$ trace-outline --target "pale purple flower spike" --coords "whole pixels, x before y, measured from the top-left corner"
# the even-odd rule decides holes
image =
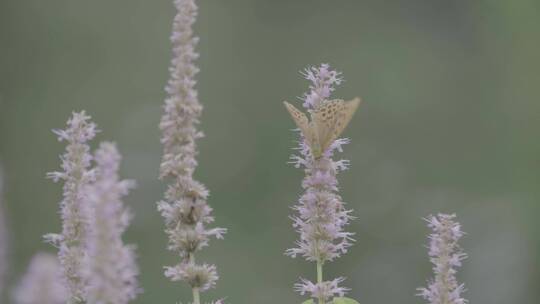
[[[137,278],[138,272],[133,246],[123,245],[122,236],[132,216],[122,202],[122,197],[128,194],[129,190],[135,186],[134,180],[119,180],[118,173],[121,157],[114,143],[103,142],[95,153],[96,171],[96,180],[85,189],[86,195],[84,207],[88,220],[88,228],[86,240],[86,253],[83,273],[86,284],[86,299],[88,303],[126,304],[131,300],[135,299],[139,291]]]
[[[286,254],[293,257],[302,256],[307,260],[323,264],[341,256],[353,244],[352,233],[343,230],[352,218],[350,214],[353,210],[347,210],[342,199],[338,194],[338,182],[336,177],[337,173],[348,168],[348,160],[333,160],[332,157],[335,151],[342,151],[342,146],[349,143],[349,139],[337,139],[323,154],[319,159],[314,159],[305,140],[301,138],[298,149],[300,155],[292,155],[291,160],[295,167],[304,169],[306,175],[302,183],[305,192],[300,198],[298,204],[292,208],[297,212],[292,218],[294,227],[300,235],[295,248],[287,249]],[[308,110],[315,109],[330,98],[330,94],[334,91],[334,86],[341,83],[340,73],[330,69],[329,65],[323,64],[319,67],[308,67],[303,74],[311,83],[309,92],[305,94],[303,106]],[[302,294],[309,294],[312,298],[327,300],[335,296],[343,296],[348,289],[337,286],[344,278],[339,278],[331,281],[313,283],[304,279],[294,287]]]
[[[61,279],[61,269],[56,256],[46,253],[37,253],[32,259],[26,273],[15,290],[13,296],[14,304],[64,304],[67,300],[67,294]]]
[[[97,132],[96,126],[83,111],[78,113],[74,113],[68,121],[66,130],[53,130],[58,137],[59,141],[67,141],[66,151],[61,157],[62,165],[62,171],[48,173],[47,176],[57,182],[61,180],[64,182],[63,191],[63,199],[60,204],[62,221],[62,232],[58,234],[48,234],[43,237],[59,249],[58,256],[62,269],[63,279],[66,285],[69,297],[69,303],[83,303],[85,286],[81,273],[82,263],[85,253],[83,246],[85,242],[86,232],[85,224],[87,220],[82,209],[82,203],[84,199],[84,188],[95,179],[95,172],[90,168],[92,157],[89,151],[88,141],[94,138]]]
[[[174,19],[171,39],[173,46],[173,58],[169,69],[170,77],[166,88],[167,96],[160,124],[162,134],[163,154],[160,170],[160,179],[171,179],[163,201],[158,202],[158,210],[164,218],[169,242],[168,249],[177,253],[181,261],[173,266],[165,267],[165,275],[173,281],[181,280],[186,282],[193,288],[194,302],[198,301],[199,292],[214,287],[218,277],[215,265],[195,264],[195,253],[207,245],[211,237],[221,239],[226,232],[225,228],[208,228],[207,225],[213,222],[212,210],[207,203],[209,192],[203,184],[193,179],[193,174],[198,164],[196,158],[197,151],[196,140],[204,135],[196,128],[202,111],[202,106],[198,99],[195,76],[200,69],[193,63],[199,56],[195,49],[199,37],[194,37],[192,26],[196,20],[198,9],[194,0],[174,0],[177,12]]]
[[[439,214],[436,216],[431,215],[427,218],[428,226],[434,231],[429,237],[429,252],[430,260],[433,264],[434,278],[428,282],[428,288],[418,288],[419,295],[432,304],[466,304],[468,301],[460,296],[465,289],[464,285],[457,282],[455,275],[457,271],[456,269],[462,265],[461,261],[467,257],[458,244],[459,240],[463,235],[460,224],[454,221],[456,215]]]

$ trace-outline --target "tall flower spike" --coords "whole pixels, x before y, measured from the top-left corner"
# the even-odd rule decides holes
[[[84,284],[81,274],[81,267],[85,252],[83,248],[86,234],[86,219],[82,209],[82,203],[84,199],[84,188],[94,180],[94,170],[89,169],[92,159],[87,142],[94,138],[97,132],[96,126],[83,111],[78,113],[74,113],[68,121],[66,130],[53,130],[58,137],[59,141],[67,141],[66,152],[61,156],[62,166],[62,171],[48,173],[48,177],[57,182],[61,180],[64,182],[63,191],[63,199],[60,204],[62,221],[62,233],[45,235],[45,239],[54,245],[59,249],[58,256],[62,267],[63,277],[68,291],[69,303],[84,303]]]
[[[164,112],[160,124],[160,128],[162,132],[163,156],[160,168],[160,178],[171,180],[163,201],[158,202],[158,210],[164,218],[166,226],[165,231],[169,237],[169,250],[176,252],[182,260],[176,266],[166,267],[165,275],[173,281],[184,280],[192,287],[194,304],[200,304],[200,291],[204,291],[214,286],[218,278],[215,265],[195,264],[195,252],[208,245],[210,237],[222,238],[227,229],[220,228],[207,229],[207,225],[215,220],[211,215],[212,210],[207,203],[208,191],[203,184],[192,178],[197,165],[196,157],[197,151],[196,140],[204,135],[196,128],[202,109],[197,96],[195,76],[199,71],[194,62],[198,57],[195,48],[199,38],[193,36],[192,26],[196,19],[198,9],[194,0],[174,0],[177,12],[174,19],[171,39],[173,46],[173,57],[170,68],[170,77],[166,90],[168,96],[165,101]]]
[[[135,260],[134,247],[123,245],[122,236],[130,221],[131,215],[122,202],[122,197],[128,194],[129,190],[135,186],[134,182],[130,180],[119,180],[118,173],[121,157],[115,145],[109,142],[103,142],[95,153],[96,171],[96,180],[85,188],[86,194],[84,207],[88,220],[86,243],[86,253],[83,273],[87,287],[86,292],[87,303],[92,304],[106,303],[111,304],[126,304],[135,298],[139,290],[137,281],[138,269]]]
[[[65,288],[60,279],[61,275],[61,270],[56,256],[46,253],[37,253],[32,259],[26,274],[22,278],[13,295],[14,304],[64,304],[67,300],[67,296]]]
[[[344,229],[352,218],[350,214],[353,210],[347,210],[344,203],[338,193],[338,182],[336,176],[338,172],[348,168],[348,160],[333,160],[332,157],[335,151],[341,151],[343,145],[348,143],[349,139],[336,139],[318,159],[314,157],[308,142],[302,135],[298,146],[299,154],[290,157],[297,168],[303,167],[306,174],[302,184],[305,191],[297,205],[292,208],[297,212],[292,217],[294,227],[300,235],[295,248],[287,249],[286,254],[293,257],[302,256],[307,260],[317,263],[317,280],[316,284],[303,278],[294,288],[302,294],[308,294],[323,304],[335,296],[343,296],[348,289],[338,286],[344,279],[340,278],[329,281],[323,281],[323,264],[341,256],[351,246],[353,233],[347,232]],[[327,64],[323,64],[319,67],[310,67],[305,70],[304,75],[311,83],[309,92],[304,95],[304,107],[309,111],[313,111],[326,104],[335,85],[341,84],[340,73],[330,69]]]
[[[456,215],[439,214],[436,216],[431,215],[427,218],[428,226],[434,231],[429,237],[429,254],[431,263],[433,264],[434,278],[428,282],[427,288],[418,288],[419,295],[431,304],[464,304],[469,302],[460,296],[464,289],[464,284],[459,284],[456,279],[455,275],[457,271],[456,268],[462,265],[461,261],[467,257],[460,247],[458,241],[463,235],[460,224],[454,220]]]

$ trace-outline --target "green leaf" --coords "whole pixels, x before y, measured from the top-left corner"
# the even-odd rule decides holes
[[[337,297],[333,299],[333,304],[360,304],[355,300],[350,298],[342,297]]]
[[[301,304],[314,304],[314,300],[313,299],[310,299],[305,301]]]

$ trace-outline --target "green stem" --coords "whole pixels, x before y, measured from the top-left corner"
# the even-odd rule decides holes
[[[197,288],[192,288],[193,296],[193,304],[200,304],[200,296],[199,289]]]
[[[319,284],[323,282],[323,262],[319,261],[317,261],[317,283]],[[325,300],[323,297],[319,297],[318,300],[319,304],[325,304]]]
[[[200,304],[200,293],[199,288],[195,287],[192,287],[193,300],[193,304]],[[190,253],[189,256],[189,263],[193,265],[194,263],[195,265],[195,257],[194,253]]]
[[[321,262],[317,262],[317,283],[322,283],[323,279],[323,264]]]

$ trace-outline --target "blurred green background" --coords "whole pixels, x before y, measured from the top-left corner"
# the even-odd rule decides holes
[[[297,237],[289,221],[290,207],[300,194],[302,172],[287,164],[294,143],[293,124],[282,105],[283,100],[297,101],[309,85],[298,72],[307,66],[327,62],[342,72],[347,81],[333,95],[342,98],[363,97],[364,102],[345,135],[353,140],[341,156],[351,160],[352,168],[340,175],[341,192],[357,218],[348,229],[356,233],[357,242],[347,255],[326,267],[326,277],[347,276],[344,285],[353,289],[350,295],[363,303],[422,303],[414,288],[424,285],[431,272],[425,247],[427,230],[423,217],[436,212],[456,212],[467,234],[462,243],[469,256],[458,276],[469,288],[465,295],[472,303],[540,303],[540,225],[538,221],[540,190],[540,102],[540,2],[491,0],[328,1],[316,0],[232,0],[224,1],[201,1],[196,33],[201,36],[198,87],[204,110],[201,127],[208,137],[200,140],[199,168],[195,176],[209,187],[218,225],[230,229],[224,241],[213,241],[199,259],[217,264],[221,278],[216,289],[203,295],[203,301],[226,296],[229,303],[299,303],[304,299],[291,289],[299,276],[314,278],[315,265],[283,255]],[[6,173],[6,215],[11,234],[9,283],[15,285],[32,255],[39,250],[55,251],[41,240],[43,233],[60,231],[58,207],[62,187],[44,178],[47,171],[57,170],[63,147],[49,130],[63,127],[72,110],[87,109],[102,130],[97,140],[115,140],[124,156],[122,176],[136,179],[139,185],[126,200],[137,215],[125,239],[137,244],[144,292],[135,303],[172,303],[189,301],[192,293],[184,284],[168,282],[161,266],[175,263],[176,257],[166,249],[166,238],[155,202],[161,199],[165,184],[157,180],[161,151],[158,128],[170,56],[169,36],[174,9],[170,1],[0,0],[0,158]]]

